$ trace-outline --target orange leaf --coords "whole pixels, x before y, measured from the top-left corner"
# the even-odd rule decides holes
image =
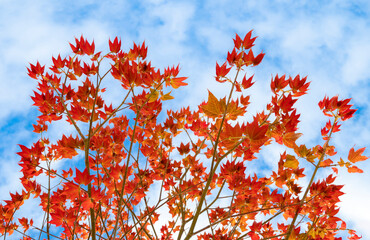
[[[290,148],[294,148],[296,145],[295,141],[301,136],[304,134],[300,133],[289,132],[283,136],[283,141],[284,145],[285,145]]]
[[[151,89],[151,93],[146,95],[146,97],[150,98],[148,99],[148,103],[154,102],[158,99],[159,95],[159,92],[157,90],[153,89]]]
[[[245,106],[249,105],[250,101],[249,103],[250,97],[249,95],[245,97],[242,95],[240,97],[240,103]]]
[[[232,120],[236,120],[238,116],[242,116],[245,112],[245,108],[239,107],[238,104],[238,100],[237,102],[233,101],[231,101],[228,106],[227,110],[228,118],[230,118]],[[223,104],[223,98],[220,102],[220,108],[224,109]],[[226,109],[226,106],[225,107]]]
[[[81,204],[81,207],[86,210],[88,210],[94,207],[94,203],[92,202],[90,198],[86,198]]]
[[[179,150],[180,155],[183,155],[189,153],[190,149],[190,145],[189,143],[185,145],[182,143],[181,142],[180,147],[177,147],[178,152]]]
[[[179,78],[174,78],[170,81],[172,82],[170,83],[172,87],[176,89],[180,87],[180,86],[184,86],[188,85],[188,84],[184,82],[182,82],[188,78],[186,77],[177,77]]]
[[[350,162],[355,163],[361,161],[367,160],[370,157],[362,156],[362,155],[364,151],[367,148],[363,147],[365,148],[361,148],[356,151],[355,152],[354,148],[351,148],[349,152],[348,159]]]
[[[347,169],[349,173],[363,173],[363,170],[360,169],[356,166],[350,166],[352,167],[348,167],[348,169]]]
[[[204,105],[201,107],[204,113],[209,117],[213,117],[213,118],[217,117],[222,114],[223,114],[222,104],[209,90],[208,101],[205,105]]]
[[[161,96],[161,100],[165,100],[164,101],[166,100],[170,100],[175,98],[169,94],[171,94],[171,91]]]
[[[29,228],[29,226],[28,219],[24,217],[23,218],[19,218],[18,220],[21,225],[23,226],[24,230],[24,232],[28,230]]]
[[[293,168],[291,169],[295,169],[299,166],[299,162],[293,155],[289,155],[289,153],[286,157],[286,162],[284,163],[284,167]]]

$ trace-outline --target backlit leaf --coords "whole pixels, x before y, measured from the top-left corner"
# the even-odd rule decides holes
[[[204,105],[201,107],[204,113],[209,117],[210,117],[214,118],[219,116],[224,113],[219,100],[209,91],[208,100],[208,102]]]
[[[299,162],[294,156],[287,154],[285,164],[284,162],[284,167],[295,169],[299,166]]]
[[[283,137],[283,141],[284,145],[290,148],[294,148],[296,145],[296,143],[295,143],[298,138],[304,134],[301,133],[290,132],[286,133]]]
[[[355,163],[361,161],[368,160],[366,159],[370,158],[362,155],[366,148],[364,147],[365,148],[361,148],[355,151],[354,148],[351,148],[348,155],[348,160],[353,163]]]
[[[349,173],[363,173],[363,170],[360,169],[356,166],[350,166],[352,167],[348,167],[348,169],[347,169]]]

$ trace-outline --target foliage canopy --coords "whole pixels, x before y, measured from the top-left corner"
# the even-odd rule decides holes
[[[73,53],[69,56],[52,58],[53,64],[48,70],[38,62],[28,68],[28,75],[38,81],[32,100],[40,113],[33,130],[41,136],[31,147],[20,145],[22,191],[13,194],[0,205],[0,234],[5,238],[15,232],[22,233],[23,239],[35,239],[35,232],[48,239],[195,239],[317,239],[338,239],[337,234],[344,231],[349,232],[349,239],[359,239],[354,230],[346,228],[346,223],[338,217],[338,204],[342,186],[335,184],[338,167],[346,167],[349,172],[361,172],[356,163],[368,159],[363,154],[365,148],[350,149],[347,160],[337,159],[335,147],[329,143],[333,134],[340,131],[340,124],[352,117],[355,112],[349,100],[325,97],[318,106],[329,119],[321,131],[323,144],[311,147],[295,144],[302,134],[298,132],[299,116],[294,105],[300,97],[307,93],[310,84],[305,77],[274,76],[271,80],[272,99],[270,103],[249,122],[245,118],[250,101],[250,89],[255,82],[245,69],[260,65],[265,53],[254,54],[252,50],[256,39],[250,30],[243,39],[236,34],[233,49],[223,64],[216,63],[216,80],[231,89],[225,98],[218,98],[209,91],[207,100],[194,111],[187,107],[165,113],[166,119],[161,122],[158,117],[162,110],[162,102],[173,99],[171,91],[186,85],[186,77],[179,77],[179,65],[158,70],[146,59],[147,51],[145,44],[136,44],[128,51],[121,50],[121,41],[117,38],[109,42],[110,53],[95,52],[95,42],[88,42],[83,36],[70,45]],[[267,148],[274,141],[288,149],[281,154],[276,168],[266,175],[246,175],[246,169],[251,161],[258,161],[256,154],[263,148]],[[29,197],[39,198],[44,217],[42,221],[17,215],[17,211]],[[102,83],[110,78],[119,82],[125,93],[117,106],[109,102],[109,89],[102,88]],[[47,138],[48,126],[64,120],[75,129],[71,135],[64,134],[57,141]],[[53,163],[77,158],[84,167],[54,168]],[[320,169],[327,169],[326,178],[316,179]],[[104,72],[103,64],[110,68]],[[230,72],[236,73],[232,78]]]

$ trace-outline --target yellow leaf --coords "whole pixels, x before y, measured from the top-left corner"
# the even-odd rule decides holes
[[[313,161],[314,163],[314,161],[316,157],[315,157],[310,149],[306,149],[308,148],[304,145],[300,145],[299,147],[294,149],[295,152],[299,157],[306,158],[306,160],[312,163]]]
[[[236,120],[238,116],[240,116],[244,114],[245,112],[246,111],[242,108],[238,106],[237,102],[233,101],[231,101],[228,106],[227,112],[228,116],[231,120]],[[225,101],[225,107],[223,108],[226,108],[226,98]],[[221,99],[221,101],[219,102],[221,102],[225,99]]]
[[[291,169],[296,169],[299,165],[299,161],[293,156],[288,154],[286,157],[286,160],[284,164],[284,167],[293,168]]]
[[[235,225],[236,221],[233,217],[230,221],[231,224],[234,225]]]
[[[171,91],[167,93],[166,94],[161,96],[161,100],[166,101],[164,100],[169,100],[174,99],[174,97],[170,95]]]
[[[153,102],[157,100],[159,96],[159,92],[156,90],[154,90],[152,89],[150,94],[147,95],[148,98],[149,96],[148,103],[149,103]]]
[[[346,164],[345,163],[343,159],[341,157],[339,162],[338,160],[338,163],[341,168],[342,167]]]
[[[246,231],[247,229],[247,225],[244,223],[242,222],[241,221],[239,226],[242,232]]]

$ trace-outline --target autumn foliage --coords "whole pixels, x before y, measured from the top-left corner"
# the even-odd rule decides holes
[[[349,239],[359,239],[354,230],[348,229],[345,222],[338,215],[342,185],[335,184],[339,166],[347,168],[348,172],[362,172],[356,163],[369,158],[363,155],[365,148],[350,149],[347,158],[336,157],[335,147],[330,142],[333,134],[340,131],[340,125],[355,114],[349,99],[325,97],[318,105],[328,119],[321,131],[322,143],[315,146],[298,145],[297,140],[302,134],[298,132],[299,112],[295,107],[297,100],[307,92],[310,84],[305,77],[274,76],[271,80],[272,99],[266,107],[251,118],[247,116],[253,78],[246,70],[260,64],[264,57],[264,53],[255,54],[252,50],[256,39],[250,31],[244,38],[235,35],[234,47],[223,64],[216,63],[216,80],[230,90],[226,97],[218,98],[209,91],[207,100],[194,110],[184,107],[177,111],[162,112],[162,103],[173,98],[171,91],[186,85],[186,77],[179,77],[179,65],[158,70],[147,59],[147,48],[144,44],[136,44],[128,51],[122,50],[120,39],[109,41],[109,53],[96,52],[94,42],[89,42],[82,37],[70,45],[73,53],[69,56],[52,58],[53,65],[48,69],[38,63],[28,68],[28,75],[38,81],[32,99],[40,114],[33,130],[41,137],[31,146],[20,146],[21,182],[24,190],[14,193],[0,205],[0,234],[4,239],[16,232],[24,239],[134,239],[306,239],[340,239],[339,235],[347,234]],[[260,161],[258,152],[275,142],[287,148],[276,161],[276,169],[249,174],[247,170],[252,161]],[[28,198],[37,198],[44,219],[27,218],[22,215],[21,207]],[[109,94],[111,89],[103,87],[106,81],[114,81],[122,87],[121,99],[112,99]],[[72,127],[73,131],[59,129],[61,137],[57,139],[50,132],[55,124]]]

